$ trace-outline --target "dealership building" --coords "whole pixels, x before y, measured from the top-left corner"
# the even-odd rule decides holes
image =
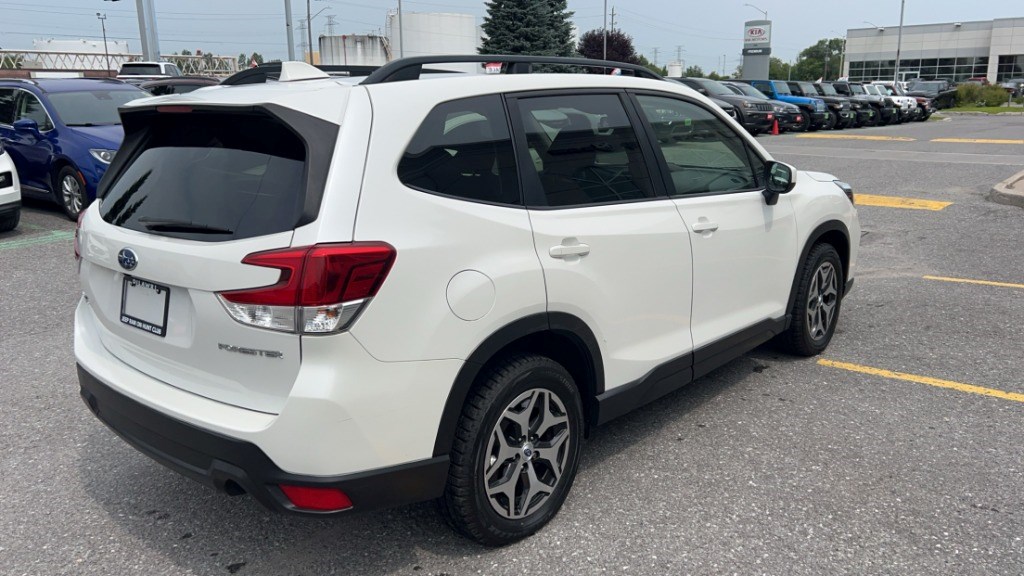
[[[961,81],[975,77],[985,77],[993,83],[1012,78],[1024,78],[1024,18],[1009,18],[986,21],[973,21],[903,26],[901,43],[899,39],[899,26],[894,26],[848,29],[843,72],[851,81],[890,80],[894,77],[898,42],[900,46],[900,62],[899,71],[901,80],[916,78]]]

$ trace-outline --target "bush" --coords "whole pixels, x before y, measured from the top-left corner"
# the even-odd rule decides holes
[[[962,84],[957,87],[956,102],[956,106],[975,106],[980,99],[982,88],[980,85],[967,83],[968,84]]]
[[[997,85],[983,87],[980,96],[980,101],[987,107],[994,107],[1001,106],[1009,102],[1009,95],[1006,89]]]

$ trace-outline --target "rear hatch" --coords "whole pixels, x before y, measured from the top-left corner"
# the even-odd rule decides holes
[[[271,286],[287,280],[287,271],[241,263],[250,254],[290,247],[295,229],[316,220],[339,125],[279,106],[160,105],[123,111],[126,140],[101,185],[99,206],[89,210],[80,231],[81,285],[96,317],[98,337],[111,354],[138,371],[167,384],[224,403],[268,413],[280,412],[300,367],[300,336],[274,313],[245,325],[230,315],[222,293]]]

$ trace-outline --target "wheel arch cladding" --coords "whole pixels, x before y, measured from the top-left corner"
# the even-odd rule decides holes
[[[791,310],[795,299],[800,278],[800,266],[806,259],[812,248],[816,245],[822,243],[831,244],[839,254],[843,269],[843,276],[844,282],[848,277],[850,254],[850,244],[848,227],[842,222],[835,219],[821,224],[808,236],[798,260],[797,272],[794,276],[787,310]]]
[[[596,397],[604,391],[603,363],[596,337],[585,322],[572,315],[554,312],[536,314],[519,319],[503,327],[484,340],[468,358],[454,380],[443,410],[433,450],[433,456],[445,455],[450,451],[464,404],[479,377],[492,364],[511,354],[530,353],[546,356],[559,363],[570,373],[579,391],[584,410],[587,429],[596,422],[597,410]]]

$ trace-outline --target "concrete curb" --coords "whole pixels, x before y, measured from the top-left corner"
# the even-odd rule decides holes
[[[1019,116],[1024,116],[1024,109],[996,113],[992,113],[973,111],[940,111],[938,114],[945,116]]]
[[[1021,171],[1007,179],[993,186],[990,196],[991,200],[998,203],[1016,206],[1024,208],[1024,171]]]

